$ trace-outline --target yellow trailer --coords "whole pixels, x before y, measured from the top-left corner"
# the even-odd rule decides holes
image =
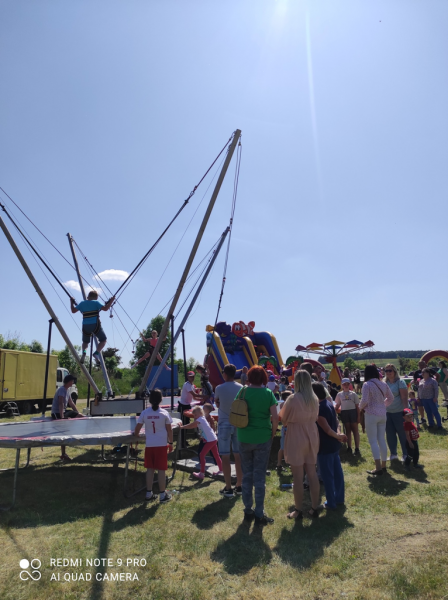
[[[46,354],[26,352],[14,350],[0,349],[0,409],[4,408],[7,402],[16,402],[20,412],[28,415],[32,410],[35,404],[41,402],[43,398],[46,362]],[[50,355],[49,363],[47,389],[47,401],[53,399],[57,386],[58,359],[56,355]]]

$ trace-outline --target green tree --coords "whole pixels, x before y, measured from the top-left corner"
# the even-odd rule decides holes
[[[121,356],[118,355],[119,349],[110,347],[103,351],[103,356],[107,372],[108,372],[109,376],[116,375],[118,366],[121,362]]]
[[[64,349],[60,351],[53,351],[58,357],[58,361],[60,366],[67,369],[71,374],[78,375],[80,372],[80,368],[78,364],[71,353],[67,345],[66,345]],[[80,346],[74,346],[76,351],[80,351],[81,350]]]
[[[2,334],[1,339],[1,347],[5,349],[13,350],[26,351],[30,351],[30,346],[25,343],[21,340],[21,335],[17,332],[12,333],[8,331],[5,338]]]
[[[409,371],[414,371],[418,370],[418,359],[414,359],[412,358],[410,359],[409,360],[409,366],[408,364]]]
[[[156,330],[159,334],[162,329],[165,319],[162,315],[158,315],[150,321],[146,329],[142,331],[143,336],[148,339],[151,337],[151,331]],[[140,338],[135,347],[134,359],[137,361],[141,358],[148,352],[149,342],[144,342]],[[149,357],[148,357],[134,369],[138,374],[140,379],[143,378],[145,371],[149,361]],[[169,330],[166,338],[163,342],[159,353],[161,357],[163,357],[171,342],[171,333]],[[156,360],[154,364],[156,366],[160,364],[160,361]]]
[[[399,369],[401,374],[404,374],[411,370],[412,370],[411,365],[411,363],[416,363],[418,367],[418,361],[414,359],[402,357],[400,356],[398,357],[399,365]]]
[[[32,340],[30,346],[30,351],[34,353],[44,353],[44,349],[42,344],[38,341],[36,340]]]
[[[346,357],[343,364],[344,369],[347,368],[351,371],[352,371],[358,368],[358,366],[357,364],[352,357]]]
[[[198,363],[198,361],[193,357],[191,357],[187,359],[187,371],[194,371],[196,366]]]

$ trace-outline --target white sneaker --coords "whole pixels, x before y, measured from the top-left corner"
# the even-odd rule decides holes
[[[405,461],[407,457],[407,455],[403,455],[401,459],[401,462],[405,462]]]
[[[389,459],[389,461],[396,460],[398,459],[398,455],[394,454],[391,454],[389,457],[388,461]]]

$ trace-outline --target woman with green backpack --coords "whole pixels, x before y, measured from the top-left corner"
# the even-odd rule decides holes
[[[273,438],[277,430],[278,425],[277,402],[271,390],[265,387],[268,379],[265,370],[260,366],[253,366],[247,373],[249,386],[241,389],[236,398],[236,402],[243,399],[247,406],[247,426],[238,425],[238,434],[239,449],[243,474],[242,487],[242,498],[244,505],[244,520],[249,521],[255,519],[255,524],[263,526],[274,522],[274,519],[268,517],[264,511],[266,472]],[[253,490],[255,498],[255,508],[253,508],[254,501]]]

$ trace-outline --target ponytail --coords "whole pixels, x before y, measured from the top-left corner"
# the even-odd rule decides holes
[[[157,411],[162,401],[163,397],[161,390],[157,389],[155,389],[150,391],[149,401],[153,410]]]

